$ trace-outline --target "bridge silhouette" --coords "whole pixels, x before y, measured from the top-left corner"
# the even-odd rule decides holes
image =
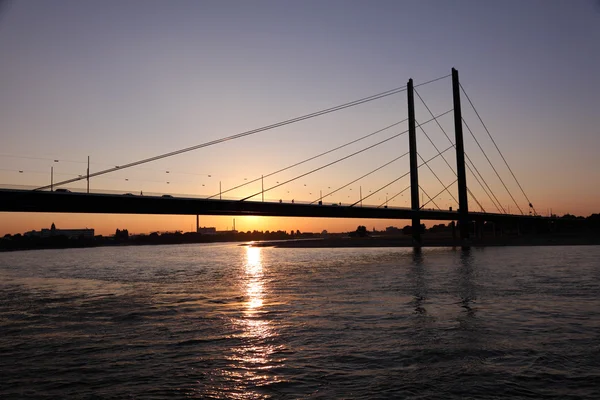
[[[480,227],[486,222],[515,225],[544,223],[552,219],[539,216],[471,100],[459,81],[458,71],[453,68],[451,74],[415,85],[412,79],[404,86],[312,113],[190,147],[90,173],[89,164],[86,173],[71,179],[55,182],[51,171],[51,184],[29,189],[0,188],[0,211],[21,212],[202,215],[246,215],[292,217],[362,218],[384,219],[407,219],[412,221],[412,233],[415,244],[421,244],[420,227],[422,220],[457,221],[462,241],[468,241],[473,222]],[[96,193],[89,192],[91,179],[185,153],[213,146],[360,105],[405,92],[407,96],[408,118],[336,147],[322,152],[260,177],[223,190],[219,183],[219,193],[201,198],[189,196]],[[332,188],[313,201],[265,201],[265,194],[379,146],[408,133],[408,151],[336,188]],[[407,129],[350,154],[268,187],[263,186],[265,179],[359,142],[407,122]],[[406,156],[409,156],[409,171],[363,196],[361,188],[358,200],[351,203],[331,202],[332,195],[366,178]],[[461,95],[462,93],[491,140],[519,189],[519,196],[512,193],[462,115]],[[520,214],[509,214],[464,148],[463,127],[468,130]],[[448,78],[452,80],[453,108],[436,116],[416,89]],[[376,205],[363,204],[406,176],[410,176],[410,185],[386,200]],[[428,168],[442,188],[431,197],[419,183],[419,171],[421,167]],[[467,170],[497,211],[487,212],[467,183]],[[417,129],[426,137],[438,153],[425,160],[417,150]],[[445,183],[430,165],[431,160],[441,158],[457,179]],[[438,147],[424,129],[427,124],[436,124],[448,140],[449,146]],[[260,181],[262,189],[239,199],[222,198],[225,194]],[[434,200],[443,193],[448,194],[458,205],[458,209],[442,209]],[[389,202],[410,189],[410,207],[388,207]],[[454,141],[440,123],[439,118],[452,114],[454,118]],[[415,116],[415,94],[430,115],[418,124]],[[61,187],[80,181],[86,181],[86,189],[78,191]],[[444,155],[454,149],[456,165],[452,166]],[[469,209],[469,196],[481,210],[475,213]],[[528,206],[522,208],[515,197],[522,197]],[[456,184],[458,200],[449,188]],[[481,233],[484,229],[474,229]]]

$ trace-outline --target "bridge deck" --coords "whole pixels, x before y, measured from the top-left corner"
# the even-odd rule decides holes
[[[76,193],[4,189],[0,189],[0,211],[9,212],[93,213],[126,214],[208,215],[245,215],[291,217],[361,218],[370,219],[412,219],[414,211],[406,208],[386,208],[351,206],[343,206],[291,203],[267,202],[169,197]],[[540,219],[541,217],[487,213],[469,212],[469,219],[477,221],[502,221],[522,219]],[[458,220],[457,211],[420,210],[418,217],[423,220]]]

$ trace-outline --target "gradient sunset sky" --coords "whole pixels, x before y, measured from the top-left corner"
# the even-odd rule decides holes
[[[39,186],[49,184],[52,166],[55,182],[84,174],[88,155],[93,172],[253,129],[405,85],[410,77],[416,84],[450,74],[452,66],[459,70],[461,82],[537,211],[586,215],[600,212],[600,4],[596,0],[321,1],[112,1],[0,1],[0,187]],[[91,189],[133,193],[207,196],[234,187],[381,129],[407,117],[405,92],[367,104],[93,179]],[[48,227],[53,222],[60,228],[94,227],[99,234],[109,234],[121,227],[133,232],[188,230],[196,223],[194,216],[136,216],[0,213],[0,235]],[[408,135],[403,135],[380,146],[265,194],[266,200],[311,201],[408,152]],[[237,230],[270,229],[313,231],[346,231],[365,224],[369,229],[405,225],[405,221],[236,217]],[[324,203],[353,203],[408,171],[408,157],[402,159],[325,199]],[[524,212],[528,212],[527,202],[464,96],[463,116]],[[264,180],[267,188],[406,130],[404,123],[343,149]],[[502,204],[511,213],[519,211],[466,129],[466,150]],[[451,81],[446,78],[416,89],[436,116],[452,108]],[[407,176],[364,202],[380,205],[409,185]],[[419,169],[421,185],[429,195],[438,194],[443,187],[427,168]],[[467,183],[486,211],[498,211],[469,173]],[[441,151],[450,145],[439,127],[431,123],[423,127]],[[454,175],[440,158],[430,164],[445,185],[454,181]],[[438,154],[421,131],[417,131],[419,152],[425,160]],[[201,217],[201,225],[232,228],[232,217]],[[223,195],[237,199],[260,190],[260,181]],[[452,138],[454,133],[451,113],[440,118],[440,124]],[[457,207],[449,194],[435,197],[440,208]],[[389,206],[409,206],[409,191],[391,200]],[[417,98],[417,122],[431,119],[427,110]],[[85,188],[85,180],[65,186],[72,189]],[[447,161],[455,163],[454,154],[447,152]],[[470,209],[480,209],[470,198]]]

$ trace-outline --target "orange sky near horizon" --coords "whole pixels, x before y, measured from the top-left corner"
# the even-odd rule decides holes
[[[0,227],[0,236],[47,228],[53,223],[60,229],[94,228],[97,235],[113,235],[116,229],[127,229],[132,234],[147,234],[152,232],[179,231],[187,232],[195,230],[196,217],[192,215],[126,215],[104,214],[66,214],[44,213],[1,213],[2,223]],[[388,226],[402,227],[411,222],[404,220],[346,219],[332,218],[270,217],[252,216],[200,216],[200,227],[215,227],[219,230],[232,230],[234,218],[237,231],[277,231],[275,230],[310,232],[319,233],[324,230],[331,232],[346,232],[355,230],[358,225],[365,225],[370,231],[374,228],[381,230]]]

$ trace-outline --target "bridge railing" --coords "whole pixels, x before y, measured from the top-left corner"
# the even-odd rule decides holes
[[[89,194],[129,195],[149,197],[164,197],[196,199],[205,199],[213,194],[185,194],[165,192],[134,192],[123,190],[97,189],[90,189]],[[312,200],[304,200],[277,198],[265,198],[264,202],[272,203],[301,204],[310,205],[308,204],[318,205]],[[12,185],[2,184],[0,189],[25,190],[32,190],[37,189],[37,186],[27,185]],[[338,206],[347,207],[355,202],[349,202],[347,203],[324,199],[321,204],[324,206]],[[65,189],[73,193],[86,194],[88,189],[84,188],[70,187],[68,188],[60,188],[62,192]],[[222,196],[222,200],[239,201],[243,197]],[[249,199],[244,201],[254,203],[263,201],[260,197]],[[365,202],[362,206],[367,207],[378,207],[380,204],[369,204]],[[391,205],[386,208],[393,209],[410,209],[410,207],[396,207]],[[354,207],[360,207],[360,205],[354,205]],[[212,200],[219,200],[213,197]]]

